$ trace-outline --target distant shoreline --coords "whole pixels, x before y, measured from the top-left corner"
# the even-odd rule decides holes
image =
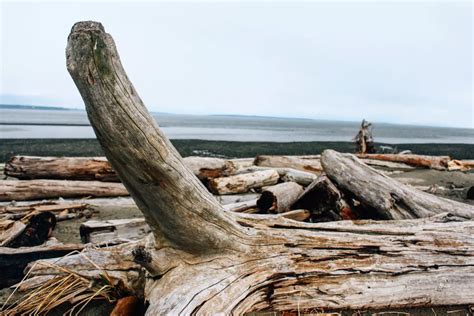
[[[258,155],[300,155],[319,154],[326,149],[332,149],[342,152],[354,152],[354,144],[350,142],[322,142],[318,141],[304,142],[250,142],[228,141],[215,141],[191,139],[170,139],[182,156],[210,156],[232,158],[254,157]],[[96,139],[0,139],[0,162],[6,162],[12,155],[55,156],[103,156],[104,154]],[[474,159],[474,144],[435,144],[431,143],[421,144],[389,144],[377,143],[376,146],[385,145],[395,147],[399,150],[410,150],[414,153],[426,155],[448,155],[455,159]]]

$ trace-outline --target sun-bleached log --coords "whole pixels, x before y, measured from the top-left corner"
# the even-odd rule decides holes
[[[307,186],[313,182],[318,176],[314,173],[303,171],[291,168],[270,167],[256,166],[251,166],[249,167],[243,168],[236,171],[236,174],[242,174],[266,170],[276,170],[279,175],[281,180],[285,182],[295,182],[303,186]]]
[[[303,187],[298,184],[294,182],[285,182],[273,186],[267,187],[262,193],[260,197],[257,201],[257,206],[262,212],[275,213],[282,213],[288,211],[303,191]]]
[[[228,211],[237,212],[243,212],[247,213],[249,212],[253,213],[258,211],[257,208],[257,199],[252,199],[254,200],[251,200],[239,202],[223,205],[224,209]]]
[[[441,213],[448,212],[460,217],[471,219],[474,217],[474,206],[467,204],[443,198],[424,192],[417,190],[410,186],[401,183],[380,173],[380,172],[366,165],[353,155],[339,153],[332,150],[326,150],[322,156],[322,164],[327,175],[336,185],[340,189],[345,193],[357,199],[370,211],[384,219],[406,219],[428,217]]]
[[[299,170],[313,173],[317,174],[321,173],[322,169],[320,159],[320,155],[293,156],[278,156],[264,155],[260,155],[255,158],[254,163],[257,166],[267,167],[282,168],[291,168]]]
[[[259,193],[243,193],[243,194],[223,195],[215,195],[214,197],[223,205],[224,205],[242,202],[259,199],[260,195]]]
[[[148,113],[122,68],[113,40],[98,22],[80,22],[74,26],[68,39],[67,57],[69,70],[85,102],[90,121],[109,160],[145,216],[153,235],[130,252],[129,243],[120,248],[95,250],[94,260],[110,274],[116,273],[124,284],[137,284],[129,292],[140,291],[146,278],[144,295],[148,303],[147,315],[236,314],[264,310],[350,309],[468,304],[472,302],[474,266],[474,240],[470,237],[474,223],[450,217],[418,220],[414,223],[396,222],[363,222],[341,221],[339,225],[300,222],[276,216],[227,212],[184,164],[182,159]],[[80,274],[95,278],[102,272],[80,257],[70,256],[66,265],[78,268]],[[146,270],[147,274],[137,273],[137,263]],[[75,264],[81,259],[86,267]]]
[[[9,201],[14,200],[18,201],[27,200],[55,198],[61,197],[65,198],[88,197],[102,197],[125,196],[130,195],[121,183],[117,183],[96,181],[55,180],[0,180],[0,201]]]
[[[432,156],[409,154],[358,154],[357,157],[365,159],[369,159],[387,161],[392,162],[403,163],[411,166],[429,168],[437,170],[447,170],[448,164],[451,159],[449,156]]]
[[[278,182],[279,176],[278,172],[274,170],[266,170],[249,173],[241,174],[233,176],[216,178],[211,179],[208,184],[210,191],[216,194],[238,194],[247,192],[251,189],[255,189],[267,186],[276,184]]]
[[[200,179],[204,179],[220,177],[228,176],[233,174],[236,170],[236,168],[232,162],[232,161],[220,158],[208,157],[203,157],[191,156],[183,158],[183,161],[188,168]]]
[[[108,243],[121,243],[141,239],[150,233],[150,229],[144,218],[134,218],[132,219],[121,219],[100,221],[96,220],[90,220],[81,224],[80,229],[80,235],[83,243],[91,243],[95,244]]]
[[[120,180],[109,164],[105,157],[47,157],[25,156],[14,156],[6,163],[4,171],[5,175],[23,180],[40,179],[56,179],[79,180],[93,180],[111,182],[119,182]]]
[[[392,170],[410,171],[416,169],[416,167],[409,165],[405,163],[388,161],[372,159],[362,159],[362,161],[366,164],[375,168],[381,168],[379,167],[386,168]]]

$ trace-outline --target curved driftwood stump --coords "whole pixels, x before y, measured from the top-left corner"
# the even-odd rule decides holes
[[[72,29],[67,46],[67,66],[85,102],[89,118],[108,159],[143,213],[153,235],[138,246],[129,243],[114,249],[113,256],[118,277],[125,278],[124,284],[142,284],[131,259],[147,270],[144,295],[149,304],[147,315],[236,314],[257,310],[303,310],[313,308],[371,308],[472,303],[474,288],[474,221],[459,221],[448,215],[433,218],[408,221],[372,222],[339,222],[319,224],[301,223],[279,216],[230,213],[210,194],[188,167],[149,114],[123,69],[114,42],[98,22],[79,22]],[[111,249],[91,250],[105,266]],[[94,267],[82,270],[90,276],[94,275]],[[121,267],[116,258],[120,258],[127,267]],[[66,260],[74,263],[74,255]]]

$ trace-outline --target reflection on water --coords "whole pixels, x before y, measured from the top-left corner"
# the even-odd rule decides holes
[[[357,131],[359,126],[358,122],[344,122],[278,118],[232,116],[202,116],[186,115],[158,114],[154,116],[167,136],[173,139],[196,139],[242,141],[276,141],[280,142],[299,141],[350,141]],[[87,117],[84,111],[65,111],[25,110],[0,109],[0,138],[95,138],[94,133],[88,122]],[[374,136],[377,142],[394,143],[474,143],[474,129],[439,128],[433,127],[410,126],[375,123]],[[65,124],[74,126],[53,125],[27,125],[30,124]]]

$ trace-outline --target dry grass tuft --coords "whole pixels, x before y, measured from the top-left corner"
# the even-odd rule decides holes
[[[110,303],[115,302],[121,295],[121,291],[104,270],[100,268],[88,258],[86,257],[93,265],[103,271],[99,280],[91,280],[80,275],[69,269],[50,262],[40,261],[33,266],[25,277],[17,286],[0,310],[0,315],[4,316],[21,315],[44,315],[60,305],[66,304],[70,304],[71,308],[64,313],[64,315],[79,315],[82,310],[93,300],[105,300]],[[11,303],[9,301],[13,295],[26,280],[27,280],[37,264],[45,265],[58,271],[58,275],[40,285],[39,287],[29,290],[16,301]]]

